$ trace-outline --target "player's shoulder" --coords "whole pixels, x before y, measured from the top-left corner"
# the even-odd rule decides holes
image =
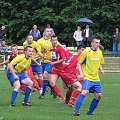
[[[27,41],[26,40],[23,42],[23,46],[27,45]]]
[[[90,47],[86,47],[85,50],[84,49],[82,53],[86,53],[91,52],[91,48]]]

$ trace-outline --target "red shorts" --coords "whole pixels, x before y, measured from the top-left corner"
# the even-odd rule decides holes
[[[72,85],[77,81],[78,81],[75,75],[76,74],[71,73],[61,72],[60,74],[60,78],[61,77],[63,81],[68,87]]]
[[[57,70],[58,69],[53,68],[50,74],[55,74],[59,76],[60,76],[61,71]]]
[[[32,67],[30,65],[27,70],[28,77],[33,81],[34,81],[34,77],[32,71]]]

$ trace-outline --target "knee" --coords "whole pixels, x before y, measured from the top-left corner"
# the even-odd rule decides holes
[[[48,80],[48,78],[49,78],[47,74],[44,74],[43,77],[44,80]]]
[[[82,93],[85,97],[88,93],[88,91],[87,90],[82,90],[81,94]]]
[[[102,98],[102,94],[98,94],[96,97],[97,100],[100,100]]]

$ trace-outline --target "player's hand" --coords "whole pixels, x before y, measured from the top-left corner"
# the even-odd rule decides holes
[[[54,64],[54,62],[50,62],[50,65],[53,66]]]
[[[36,66],[41,67],[41,64],[39,63],[36,64],[38,65]]]
[[[20,79],[19,78],[16,74],[14,77],[14,78],[16,81]]]
[[[65,61],[66,59],[66,57],[64,57],[63,56],[62,61]]]
[[[84,80],[84,75],[78,75],[77,78],[78,76],[78,80]]]
[[[100,71],[103,76],[105,74],[104,70],[102,70]]]

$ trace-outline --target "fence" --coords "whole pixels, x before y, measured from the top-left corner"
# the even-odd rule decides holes
[[[110,72],[115,73],[120,73],[120,56],[117,57],[116,55],[116,57],[111,54],[104,54],[105,62],[104,66],[103,64],[103,70],[104,68],[105,72],[112,73]],[[0,63],[6,60],[9,56],[10,53],[11,55],[11,52],[9,48],[7,52],[0,52]],[[67,49],[73,53],[76,51],[76,47],[68,47]],[[6,65],[2,65],[1,67],[0,65],[0,70],[5,70],[7,68]],[[23,46],[18,46],[18,50],[21,51],[23,50]]]

